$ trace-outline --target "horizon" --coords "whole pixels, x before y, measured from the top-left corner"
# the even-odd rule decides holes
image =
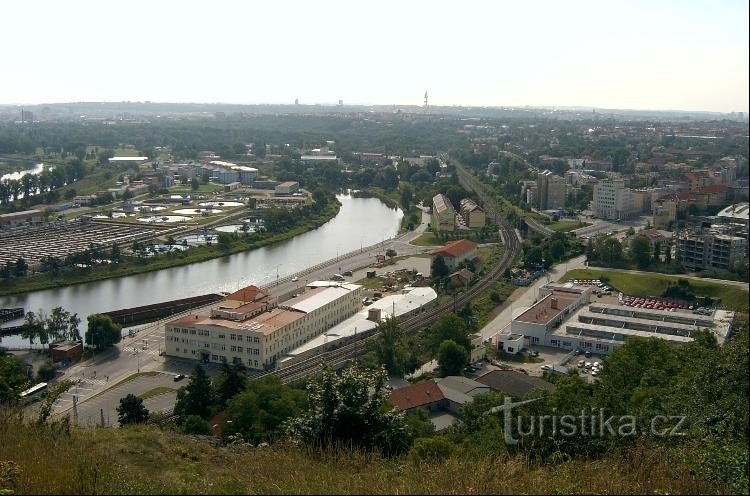
[[[98,101],[93,100],[89,101],[32,102],[11,103],[0,102],[0,107],[36,107],[53,105],[123,104],[154,105],[182,105],[251,106],[326,107],[340,108],[353,107],[389,107],[412,108],[425,110],[424,106],[411,103],[350,103],[344,102],[340,105],[336,102],[301,102],[297,103],[263,102],[248,103],[220,101],[164,101],[142,100],[118,100]],[[630,112],[683,113],[734,114],[741,113],[747,117],[748,111],[725,111],[698,109],[661,108],[622,108],[575,105],[532,105],[528,104],[516,105],[462,105],[458,104],[446,105],[434,105],[430,104],[427,109],[449,109],[453,108],[510,110],[517,109],[552,110],[577,110],[581,111]]]
[[[748,2],[728,0],[722,2],[665,0],[654,5],[644,0],[599,2],[583,0],[563,4],[547,0],[518,4],[475,1],[459,6],[449,2],[401,2],[386,0],[373,9],[336,0],[323,0],[313,5],[289,0],[271,3],[238,4],[217,0],[208,7],[196,1],[130,2],[125,10],[89,0],[60,3],[47,0],[35,4],[11,2],[5,9],[6,27],[0,34],[8,49],[4,65],[12,76],[0,80],[0,95],[11,105],[96,102],[225,103],[231,105],[288,105],[298,99],[304,105],[335,105],[341,98],[345,105],[422,105],[425,89],[432,107],[560,108],[565,107],[657,111],[749,113]]]

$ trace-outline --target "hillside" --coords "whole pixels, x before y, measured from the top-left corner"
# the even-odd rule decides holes
[[[635,448],[594,461],[579,460],[536,466],[516,456],[510,458],[486,457],[473,460],[450,458],[444,461],[426,462],[407,457],[389,459],[348,451],[316,453],[291,445],[276,445],[266,448],[240,447],[217,447],[209,439],[180,435],[151,426],[116,429],[66,429],[64,425],[50,426],[21,425],[6,412],[0,423],[0,488],[18,493],[132,494],[147,493],[509,493],[600,493],[615,494],[638,493],[721,493],[727,490],[699,479],[681,462],[679,451],[662,448]]]

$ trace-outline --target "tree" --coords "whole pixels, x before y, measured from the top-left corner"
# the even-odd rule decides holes
[[[439,366],[441,377],[452,375],[459,375],[461,371],[468,361],[469,355],[466,348],[457,344],[452,340],[445,340],[440,345],[437,354],[437,361]]]
[[[653,262],[656,264],[660,263],[661,247],[661,245],[659,241],[654,242],[653,253]]]
[[[408,209],[411,204],[413,195],[413,191],[409,185],[405,184],[402,188],[400,194],[400,202],[401,206],[404,211],[408,210]]]
[[[241,363],[234,363],[231,365],[225,362],[222,366],[220,373],[215,377],[213,382],[214,390],[214,397],[219,407],[222,408],[226,406],[227,402],[245,388],[247,380],[243,372],[244,368]]]
[[[197,415],[205,419],[209,418],[213,396],[210,381],[205,371],[201,365],[197,364],[191,377],[188,385],[178,390],[176,403],[174,409],[174,413],[181,417],[186,417],[189,415]]]
[[[27,263],[24,258],[20,257],[15,261],[14,274],[17,277],[26,277],[29,268]],[[27,176],[22,176],[25,177]]]
[[[196,191],[199,189],[200,185],[199,180],[195,177],[193,177],[190,182],[192,191]]]
[[[127,201],[133,198],[134,196],[133,192],[129,189],[131,188],[126,188],[124,192],[123,191],[122,199],[125,201]]]
[[[118,416],[118,420],[121,425],[143,423],[147,421],[149,417],[149,411],[143,404],[143,399],[132,394],[129,394],[120,400],[120,404],[117,408]]]
[[[110,255],[110,259],[112,263],[118,263],[121,259],[121,252],[119,247],[117,244],[113,244],[112,247]]]
[[[33,344],[37,338],[42,339],[42,336],[46,334],[44,327],[44,323],[43,319],[37,317],[37,316],[33,311],[29,311],[25,315],[21,330],[21,335],[24,339],[28,339],[30,344]]]
[[[77,313],[68,314],[68,339],[78,341],[80,341],[80,332],[78,326],[81,321]]]
[[[631,260],[641,269],[647,268],[650,264],[652,259],[651,254],[651,248],[648,240],[645,236],[637,235],[631,238],[629,248]]]
[[[409,351],[405,345],[403,329],[397,318],[387,318],[379,323],[376,330],[376,334],[370,345],[374,351],[377,358],[378,363],[385,368],[389,375],[394,376],[402,376],[406,370],[409,359]]]
[[[188,415],[182,425],[182,431],[184,434],[203,435],[211,435],[211,428],[208,422],[204,419],[199,416],[195,415]]]
[[[306,393],[302,390],[293,388],[283,384],[279,378],[274,376],[269,376],[250,382],[245,390],[230,400],[228,404],[228,412],[232,422],[227,424],[223,431],[226,435],[236,433],[242,433],[243,439],[256,443],[273,440],[281,433],[282,425],[289,419],[296,417],[303,411],[307,403]]]
[[[84,337],[89,346],[93,346],[98,352],[121,341],[121,326],[114,323],[108,315],[100,314],[94,314],[87,317],[88,327]]]
[[[397,253],[395,249],[390,248],[386,250],[386,256],[388,256],[390,258],[397,256]]]
[[[23,360],[14,355],[5,353],[0,350],[0,405],[7,405],[17,401],[19,393],[28,387],[31,379],[30,372],[30,367],[27,367]]]
[[[464,348],[468,353],[471,348],[471,344],[467,335],[468,329],[465,321],[454,313],[448,313],[439,319],[431,328],[427,335],[426,341],[428,346],[433,353],[436,353],[443,342],[447,340],[450,340]]]
[[[447,265],[442,255],[436,255],[433,259],[431,263],[431,276],[434,278],[441,279],[448,276],[450,270]]]
[[[69,334],[69,322],[71,317],[70,313],[66,311],[61,307],[54,307],[46,322],[45,321],[47,332],[52,339],[55,340],[65,339]]]
[[[404,452],[410,444],[410,434],[406,426],[403,412],[396,412],[388,404],[388,391],[385,387],[387,375],[384,369],[377,371],[364,371],[353,367],[344,370],[339,374],[329,368],[324,369],[320,378],[308,385],[309,396],[308,409],[299,416],[289,421],[287,425],[287,431],[290,436],[318,448],[325,448],[342,445],[368,450],[379,451],[387,455],[394,455]]]
[[[230,233],[223,232],[219,232],[217,238],[217,244],[222,251],[228,251],[231,247],[232,241],[232,237]]]
[[[44,361],[39,367],[37,371],[37,379],[41,382],[47,382],[54,378],[56,373],[57,367],[53,362],[49,361]]]

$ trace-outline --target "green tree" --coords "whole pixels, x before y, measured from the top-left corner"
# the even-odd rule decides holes
[[[651,254],[651,248],[648,240],[645,236],[637,235],[632,237],[629,244],[630,259],[637,265],[639,269],[646,269],[650,264],[652,259]]]
[[[37,371],[37,380],[41,382],[47,382],[54,378],[56,374],[57,366],[53,362],[49,361],[44,361],[39,367]]]
[[[184,434],[203,435],[211,435],[211,428],[208,421],[196,415],[188,415],[185,419],[182,425],[182,431]]]
[[[222,366],[222,369],[213,380],[214,397],[219,408],[224,408],[228,401],[244,389],[247,383],[247,379],[244,373],[244,368],[242,364],[238,363],[229,364],[225,362]]]
[[[404,452],[410,446],[410,436],[406,426],[403,413],[394,411],[388,404],[388,391],[385,387],[387,375],[384,369],[377,371],[364,371],[353,367],[344,370],[339,374],[328,368],[324,369],[320,378],[308,385],[309,394],[308,409],[299,416],[289,421],[287,425],[287,431],[290,436],[312,446],[326,448],[334,446],[344,445],[362,449],[379,451],[387,455],[394,455]]]
[[[211,413],[211,409],[213,402],[213,395],[210,381],[203,367],[199,364],[197,364],[190,379],[188,385],[178,390],[176,403],[174,409],[174,413],[179,416],[184,418],[190,415],[197,415],[204,419],[208,419]]]
[[[449,275],[450,271],[442,255],[438,255],[433,258],[431,265],[431,274],[433,278],[441,279]]]
[[[462,347],[469,353],[471,345],[468,335],[468,328],[465,321],[454,313],[448,313],[442,317],[432,325],[426,336],[426,342],[429,349],[436,354],[443,341],[450,340]]]
[[[232,422],[226,425],[223,431],[225,435],[241,433],[244,439],[256,443],[273,440],[279,436],[284,422],[299,415],[306,406],[306,393],[302,390],[292,388],[283,384],[279,378],[274,376],[269,376],[250,382],[245,390],[230,400],[228,406],[228,412]]]
[[[397,318],[387,318],[379,323],[377,327],[375,337],[370,342],[370,346],[374,351],[376,355],[378,363],[384,367],[390,376],[400,376],[404,374],[406,368],[406,364],[409,359],[409,353],[405,346],[403,329]]]
[[[193,191],[197,191],[199,189],[200,185],[199,180],[196,178],[198,177],[193,177],[190,182],[191,186],[191,188]]]
[[[219,232],[217,238],[217,244],[222,251],[229,251],[231,247],[232,241],[232,237],[230,233],[223,232]]]
[[[149,417],[149,411],[143,404],[142,398],[132,394],[128,394],[128,395],[120,399],[120,403],[117,408],[118,416],[118,420],[121,425],[143,423],[147,421]]]
[[[98,350],[102,350],[115,344],[120,342],[122,338],[121,333],[121,326],[114,323],[108,315],[98,314],[94,314],[87,317],[88,325],[85,335],[85,339],[88,345],[92,346]]]
[[[426,438],[419,438],[415,439],[414,443],[409,452],[410,457],[416,460],[430,462],[439,462],[448,458],[454,453],[456,446],[449,440],[443,437],[430,437]]]
[[[408,184],[404,184],[401,189],[400,194],[400,203],[403,210],[407,211],[412,202],[413,194],[414,194],[412,188]]]
[[[29,386],[31,380],[30,369],[21,359],[14,355],[0,351],[0,405],[8,405],[16,402],[18,398],[18,394]]]
[[[112,247],[110,255],[110,259],[112,263],[117,263],[121,261],[121,252],[119,247],[117,244],[113,244]]]
[[[24,258],[20,257],[15,261],[14,274],[17,277],[24,277],[28,274],[29,267],[27,263]],[[22,176],[27,177],[28,176]]]
[[[469,354],[465,348],[451,340],[445,340],[440,345],[437,354],[437,361],[439,366],[441,377],[452,375],[460,375],[463,368],[468,363]]]

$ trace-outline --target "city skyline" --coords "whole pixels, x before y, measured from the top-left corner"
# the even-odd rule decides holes
[[[7,27],[0,36],[8,50],[6,64],[9,76],[0,81],[0,104],[32,104],[86,101],[132,101],[255,104],[335,104],[342,99],[345,105],[422,105],[425,89],[431,106],[536,107],[572,107],[635,110],[674,110],[748,113],[748,4],[738,1],[710,2],[580,2],[562,4],[540,1],[522,5],[476,2],[458,7],[450,3],[384,2],[377,11],[334,1],[312,4],[292,2],[246,5],[214,2],[209,11],[196,2],[133,2],[126,11],[93,2],[80,1],[75,3],[11,4],[6,8]]]

